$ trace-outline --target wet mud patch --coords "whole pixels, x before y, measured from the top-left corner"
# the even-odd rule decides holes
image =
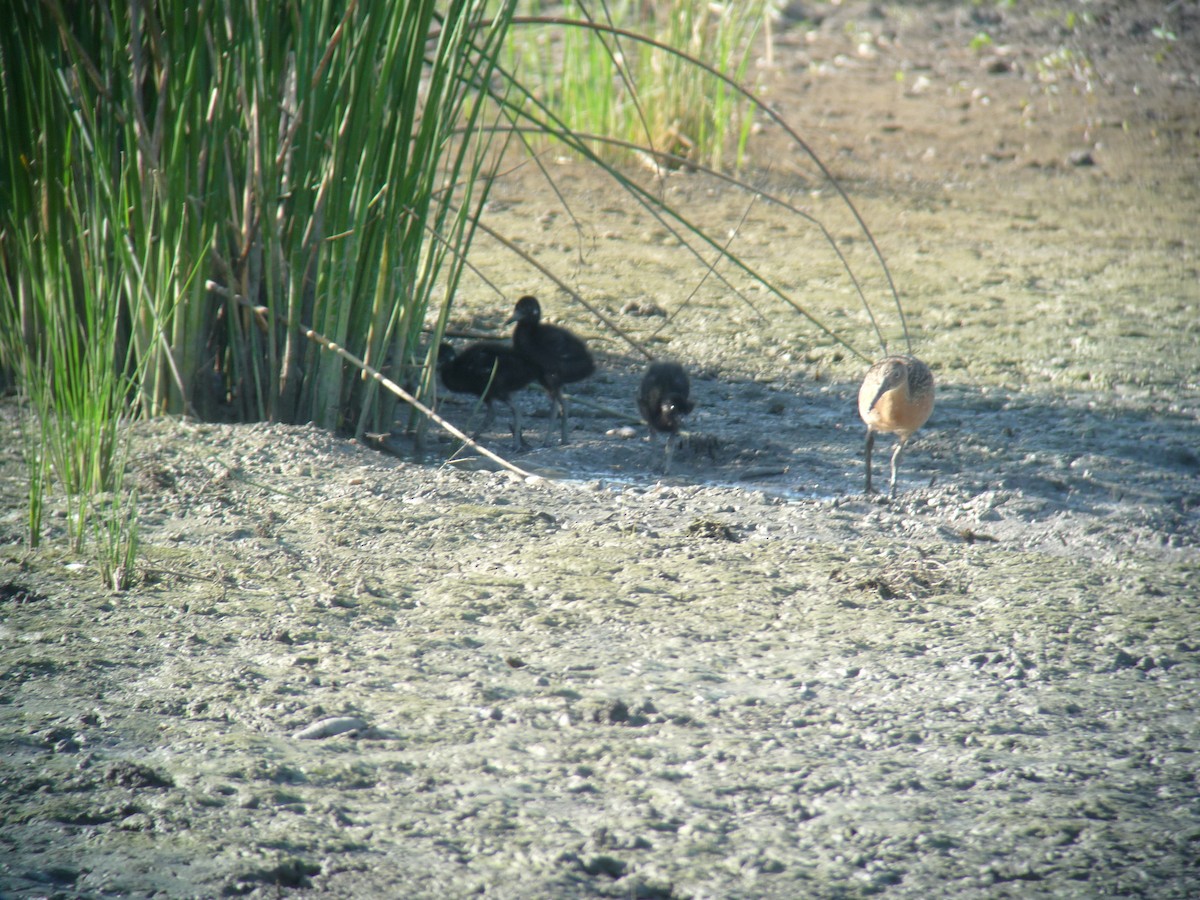
[[[683,482],[519,481],[506,474],[404,464],[307,428],[191,426],[146,424],[143,464],[176,468],[181,489],[145,501],[152,583],[114,598],[86,578],[36,573],[45,601],[6,618],[7,661],[3,675],[8,747],[18,747],[4,827],[31,863],[6,877],[24,893],[55,889],[250,895],[285,890],[368,893],[400,884],[418,897],[498,888],[518,876],[544,894],[694,896],[713,888],[773,897],[845,884],[867,894],[949,884],[960,895],[983,895],[1004,885],[1052,885],[1059,891],[1133,890],[1127,867],[1144,866],[1154,884],[1187,886],[1195,690],[1200,650],[1194,615],[1195,547],[1131,538],[1129,528],[1058,500],[1071,515],[1030,516],[1004,502],[979,506],[970,487],[909,489],[893,502],[847,492],[815,499]],[[992,539],[968,540],[958,527],[964,519]],[[143,859],[144,873],[116,865]]]

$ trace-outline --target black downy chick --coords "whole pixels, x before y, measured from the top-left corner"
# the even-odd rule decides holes
[[[510,345],[498,342],[478,342],[469,345],[459,352],[447,343],[440,344],[437,367],[443,384],[448,390],[458,393],[472,394],[482,399],[486,406],[485,419],[475,437],[490,426],[494,418],[493,401],[499,400],[509,407],[511,414],[511,426],[515,450],[526,448],[521,427],[519,410],[512,400],[511,395],[527,386],[539,377],[539,371]]]
[[[595,370],[595,363],[584,342],[567,329],[541,323],[541,306],[535,297],[526,295],[520,299],[506,324],[515,323],[512,340],[515,350],[537,368],[540,374],[537,379],[547,392],[551,402],[551,416],[546,438],[548,442],[555,415],[561,419],[561,441],[566,444],[568,429],[568,413],[562,390],[563,385],[580,381],[592,375]]]
[[[664,468],[664,474],[668,473],[671,459],[673,443],[682,424],[682,418],[692,412],[694,404],[690,399],[690,385],[688,376],[680,364],[672,362],[657,362],[650,365],[641,381],[637,397],[637,403],[640,414],[650,427],[651,437],[658,433],[667,434]]]

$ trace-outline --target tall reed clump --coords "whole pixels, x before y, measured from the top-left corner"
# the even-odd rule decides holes
[[[3,130],[11,146],[3,176],[6,189],[0,248],[5,300],[0,318],[0,335],[8,363],[15,369],[37,427],[24,429],[26,460],[30,483],[27,511],[29,545],[38,547],[45,527],[44,512],[52,478],[62,487],[67,534],[74,552],[81,552],[92,537],[94,557],[103,580],[118,590],[127,586],[133,575],[133,561],[137,552],[136,497],[125,485],[127,433],[122,426],[137,366],[129,356],[121,318],[125,314],[123,274],[112,247],[123,238],[121,221],[94,213],[97,192],[108,186],[112,155],[86,137],[80,120],[97,115],[95,109],[72,109],[63,103],[70,74],[39,64],[36,41],[51,36],[44,19],[23,22],[26,33],[4,31],[2,48],[4,65]]]
[[[39,240],[26,239],[14,241],[17,303],[7,307],[3,319],[6,346],[25,346],[25,352],[15,357],[19,377],[38,427],[24,429],[26,463],[30,482],[27,511],[29,545],[36,548],[42,538],[47,493],[52,475],[64,489],[66,533],[75,552],[82,552],[89,537],[94,539],[93,554],[103,580],[117,590],[129,585],[138,545],[135,492],[124,490],[129,433],[122,426],[131,380],[124,369],[126,360],[116,349],[119,339],[119,308],[112,267],[103,260],[106,224],[88,228],[74,220],[72,232],[43,230]],[[73,265],[57,266],[52,256],[61,250],[70,255]],[[20,321],[11,313],[20,311]]]
[[[0,263],[6,302],[0,315],[6,362],[18,370],[40,430],[30,444],[30,542],[42,534],[41,512],[52,479],[73,499],[72,535],[78,542],[101,511],[89,494],[120,497],[125,459],[119,423],[124,415],[174,412],[218,419],[306,422],[358,432],[391,427],[393,401],[375,396],[376,384],[309,342],[291,326],[304,322],[397,380],[428,381],[420,332],[430,303],[452,296],[487,188],[488,132],[477,128],[484,107],[476,86],[488,83],[512,4],[467,0],[367,4],[352,0],[247,4],[238,0],[66,3],[61,0],[14,0],[14,13],[0,37],[0,129],[9,145],[0,169]],[[136,546],[136,507],[128,492],[105,507],[125,509],[126,545]]]
[[[717,4],[702,0],[669,0],[657,3],[632,0],[596,3],[578,0],[552,4],[528,0],[520,5],[520,21],[538,24],[538,28],[516,30],[505,62],[545,106],[574,132],[616,138],[719,169],[731,159],[740,168],[753,121],[752,109],[742,97],[689,62],[688,57],[707,62],[738,83],[747,82],[759,27],[772,12],[769,0]],[[570,22],[593,22],[623,31],[631,31],[681,51],[683,55],[668,54],[648,43],[625,39],[619,33],[606,33],[573,26],[552,27]],[[594,144],[593,149],[611,159],[628,154],[610,145]]]

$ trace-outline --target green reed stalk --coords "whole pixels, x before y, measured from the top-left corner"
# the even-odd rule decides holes
[[[42,133],[40,162],[53,174],[42,182],[38,206],[25,218],[7,220],[4,232],[5,292],[3,335],[8,353],[17,360],[20,379],[39,427],[27,438],[26,455],[30,483],[28,510],[29,544],[39,546],[45,524],[43,515],[52,479],[64,493],[67,535],[75,552],[82,552],[101,506],[122,510],[115,518],[104,512],[106,540],[92,548],[104,581],[121,590],[133,577],[132,566],[118,563],[136,552],[136,501],[123,494],[127,440],[122,413],[132,386],[122,332],[120,271],[110,251],[116,228],[111,218],[95,212],[91,188],[110,161],[103,152],[73,153],[70,144],[72,128],[67,124],[59,134]],[[10,95],[8,110],[19,116],[19,104],[29,101],[54,107],[56,93],[48,79],[31,85],[23,99]]]
[[[752,115],[745,101],[681,57],[663,53],[649,44],[623,40],[618,34],[574,27],[549,29],[549,5],[530,0],[522,5],[520,20],[537,20],[544,26],[534,31],[519,30],[504,63],[571,131],[610,136],[720,168],[732,148],[736,167],[742,166]],[[765,0],[717,5],[701,0],[675,0],[654,4],[592,0],[569,0],[553,6],[553,18],[603,24],[613,29],[636,31],[710,64],[737,81],[746,80],[756,35],[769,5]],[[596,145],[593,150],[613,157],[614,147]]]

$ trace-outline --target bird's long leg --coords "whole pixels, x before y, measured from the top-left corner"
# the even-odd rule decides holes
[[[480,426],[476,434],[485,433],[493,423],[495,414],[493,403],[490,399],[485,402],[485,414],[483,422]]]
[[[865,493],[869,494],[872,493],[872,456],[875,437],[874,431],[868,426],[866,437],[864,454],[866,475],[865,484]]]
[[[565,397],[560,391],[558,397],[561,420],[561,443],[566,444],[568,441],[568,412]]]
[[[906,438],[900,438],[891,456],[891,469],[890,492],[891,497],[895,496],[897,473],[897,465],[906,442]]]
[[[550,442],[554,427],[556,417],[559,411],[559,403],[556,391],[547,388],[547,395],[549,399],[549,407],[547,428],[543,442],[543,446],[550,446]]]
[[[472,430],[470,434],[471,440],[478,442],[481,436],[485,431],[490,420],[487,414],[485,414],[484,421],[477,427]],[[476,408],[472,410],[472,414],[471,418],[474,419],[477,412],[477,405]],[[488,407],[488,411],[490,414],[490,404]]]
[[[514,450],[519,451],[529,448],[524,439],[521,424],[521,418],[519,409],[510,397],[507,401],[511,414],[511,430],[514,441]]]
[[[673,434],[668,434],[666,438],[663,473],[665,477],[669,473],[675,441],[677,436]]]
[[[566,401],[560,387],[550,393],[551,405],[551,415],[546,434],[545,443],[549,445],[556,415],[560,422],[560,443],[567,444],[568,427],[567,420],[568,415]]]

